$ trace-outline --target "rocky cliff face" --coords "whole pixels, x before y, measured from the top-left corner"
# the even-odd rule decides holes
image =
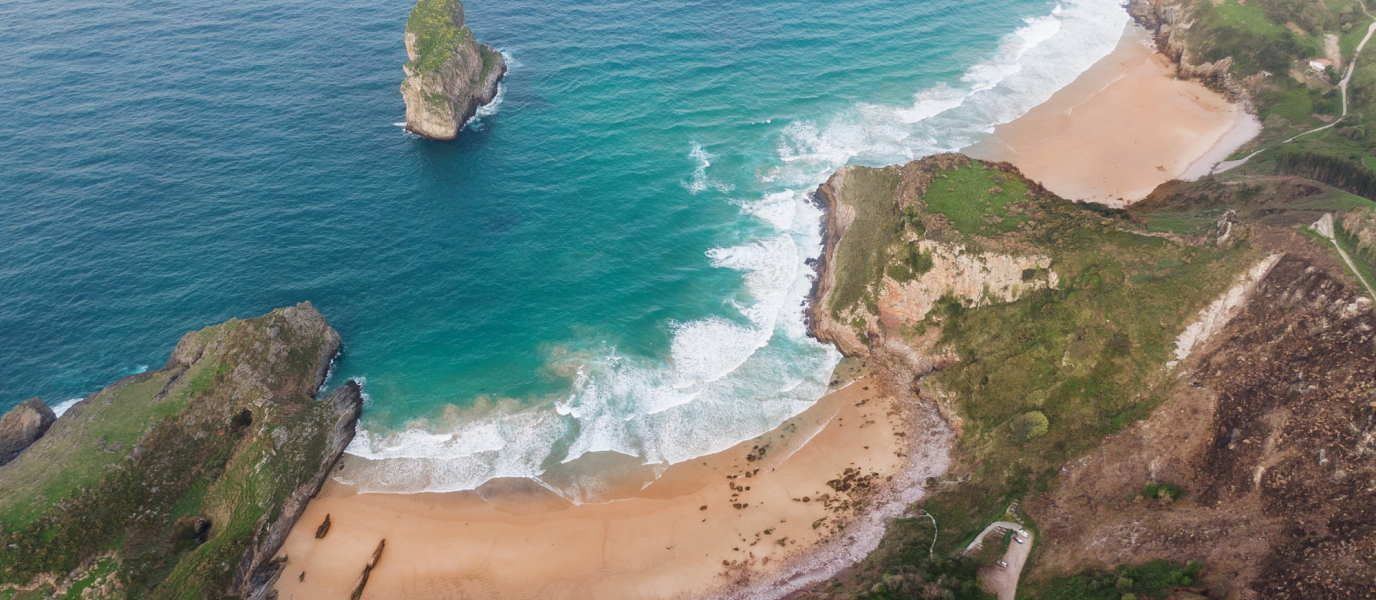
[[[808,314],[811,330],[818,339],[835,344],[848,356],[867,356],[883,339],[924,320],[942,298],[953,298],[968,308],[1015,301],[1023,294],[1040,288],[1056,288],[1060,277],[1051,269],[1052,258],[1025,245],[1002,246],[998,241],[965,236],[952,229],[943,214],[929,210],[923,201],[924,191],[945,170],[967,167],[973,162],[960,155],[940,155],[892,168],[896,177],[893,184],[878,191],[860,181],[877,170],[858,167],[842,168],[816,191],[813,198],[826,209],[824,252],[818,266],[818,282]],[[839,277],[854,279],[854,274],[840,274],[840,264],[855,255],[873,255],[877,263],[867,267],[876,274],[865,286],[864,297],[849,302],[835,294]],[[847,236],[860,217],[862,229],[873,229],[876,214],[888,214],[898,220],[899,229],[877,232],[859,231]],[[1021,177],[1011,165],[992,165],[987,168],[1006,177]]]
[[[0,466],[9,463],[25,449],[42,436],[56,419],[52,410],[38,398],[32,398],[20,404],[0,418]]]
[[[447,140],[455,138],[460,128],[475,114],[478,107],[492,102],[498,92],[498,84],[508,69],[501,54],[489,46],[476,42],[471,31],[465,24],[462,1],[458,0],[419,0],[408,19],[405,40],[409,61],[403,68],[407,76],[400,88],[407,107],[407,130],[432,139]]]
[[[1233,59],[1229,56],[1213,62],[1196,63],[1182,37],[1181,32],[1188,29],[1192,23],[1186,18],[1187,5],[1178,0],[1129,0],[1127,10],[1136,22],[1153,34],[1158,51],[1172,59],[1177,64],[1177,73],[1180,78],[1197,80],[1213,86],[1223,91],[1230,101],[1247,105],[1249,97],[1245,90],[1232,76]]]
[[[315,397],[340,346],[340,337],[308,302],[253,319],[235,320],[184,335],[163,369],[128,377],[77,404],[56,421],[45,436],[0,471],[0,595],[6,586],[39,587],[56,597],[95,561],[108,561],[122,587],[121,596],[155,598],[263,598],[283,563],[274,557],[286,535],[353,436],[361,405],[358,386],[348,382],[324,400]]]

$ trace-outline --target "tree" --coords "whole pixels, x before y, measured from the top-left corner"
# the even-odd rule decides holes
[[[1013,437],[1016,442],[1021,443],[1046,434],[1049,428],[1049,422],[1046,416],[1040,411],[1032,411],[1018,415],[1011,421],[1011,428]]]

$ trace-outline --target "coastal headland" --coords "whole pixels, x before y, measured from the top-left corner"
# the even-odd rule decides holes
[[[278,550],[311,496],[318,490],[352,437],[362,406],[358,385],[347,383],[326,396],[318,394],[340,345],[340,336],[308,302],[255,318],[228,322],[185,334],[163,368],[127,377],[72,406],[14,460],[0,467],[0,598],[265,597],[279,569]]]
[[[365,494],[335,478],[365,460],[344,454],[364,401],[354,381],[322,395],[341,338],[308,303],[186,334],[163,369],[131,376],[80,402],[48,427],[26,428],[15,460],[0,467],[0,600],[221,597],[261,599],[486,598],[782,598],[869,600],[921,598],[1369,597],[1376,539],[1376,316],[1354,273],[1376,261],[1376,175],[1331,151],[1366,135],[1353,131],[1269,163],[1258,161],[1226,176],[1186,181],[1241,145],[1262,143],[1303,125],[1269,117],[1259,142],[1229,57],[1198,68],[1184,61],[1189,30],[1154,27],[1156,54],[1143,31],[1131,25],[1115,51],[1050,100],[969,149],[882,167],[847,166],[834,172],[811,196],[824,210],[824,247],[806,309],[809,332],[846,354],[818,403],[772,430],[717,454],[598,480],[597,503],[574,504],[532,479],[495,479],[470,492]],[[442,18],[443,40],[471,39],[457,2],[420,0],[412,19]],[[498,54],[477,44],[455,73],[494,87]],[[457,132],[472,105],[444,101],[417,121]],[[435,44],[408,24],[408,75],[431,73],[427,50]],[[1175,23],[1177,7],[1156,3],[1150,18]],[[586,458],[624,466],[632,457],[590,452]]]
[[[309,507],[282,550],[289,558],[276,589],[282,598],[333,598],[348,594],[373,549],[385,539],[388,553],[370,573],[364,597],[584,598],[776,597],[797,589],[808,594],[877,547],[895,522],[903,532],[932,525],[907,509],[925,495],[972,477],[966,472],[947,478],[950,456],[970,459],[960,440],[992,442],[987,431],[966,431],[968,424],[986,419],[968,414],[951,388],[918,381],[964,359],[941,335],[951,303],[972,309],[1076,289],[1092,269],[1086,255],[1068,254],[1040,238],[1062,228],[1098,239],[1135,239],[1100,215],[1066,202],[1011,165],[994,167],[958,156],[887,169],[844,169],[816,192],[827,211],[826,242],[809,326],[820,339],[837,344],[848,356],[831,391],[812,408],[765,435],[714,455],[672,466],[643,490],[639,478],[601,504],[573,505],[530,480],[503,480],[471,492],[436,494],[359,494],[349,486],[331,480]],[[1130,27],[1118,49],[1042,108],[998,130],[1010,140],[1051,143],[1027,154],[1062,152],[1054,147],[1093,140],[1085,156],[1134,157],[1124,170],[1105,167],[1091,177],[1071,163],[1054,175],[1085,199],[1138,198],[1187,169],[1235,126],[1241,109],[1197,83],[1177,81],[1170,60],[1152,51],[1142,30]],[[1223,288],[1206,285],[1181,306],[1172,304],[1173,329],[1183,329],[1190,315]],[[988,561],[959,567],[945,578],[948,590],[975,585],[975,569]],[[841,248],[874,230],[889,235],[868,250]],[[969,502],[968,511],[988,510],[1004,493],[975,484],[990,497]],[[957,542],[963,526],[941,520],[941,545]],[[1187,246],[1159,240],[1162,257],[1188,251]],[[957,193],[926,189],[960,177]],[[1046,122],[1073,112],[1083,127]],[[1102,127],[1126,121],[1135,126],[1109,134]],[[329,516],[330,534],[318,539],[314,531]],[[972,215],[955,206],[978,198]],[[1052,436],[1063,444],[1080,431]],[[1150,101],[1126,102],[1147,92]],[[1046,410],[1057,421],[1068,415]]]

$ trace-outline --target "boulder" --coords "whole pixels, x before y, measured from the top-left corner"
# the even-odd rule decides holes
[[[38,398],[32,398],[20,404],[0,418],[0,466],[10,462],[25,449],[45,434],[56,418],[54,412]]]

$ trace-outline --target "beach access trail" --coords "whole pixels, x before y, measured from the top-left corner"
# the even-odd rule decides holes
[[[1335,224],[1332,212],[1326,214],[1310,227],[1331,243],[1345,263],[1350,271],[1365,288],[1372,299],[1376,302],[1376,291],[1358,269],[1355,263],[1336,240]]]

